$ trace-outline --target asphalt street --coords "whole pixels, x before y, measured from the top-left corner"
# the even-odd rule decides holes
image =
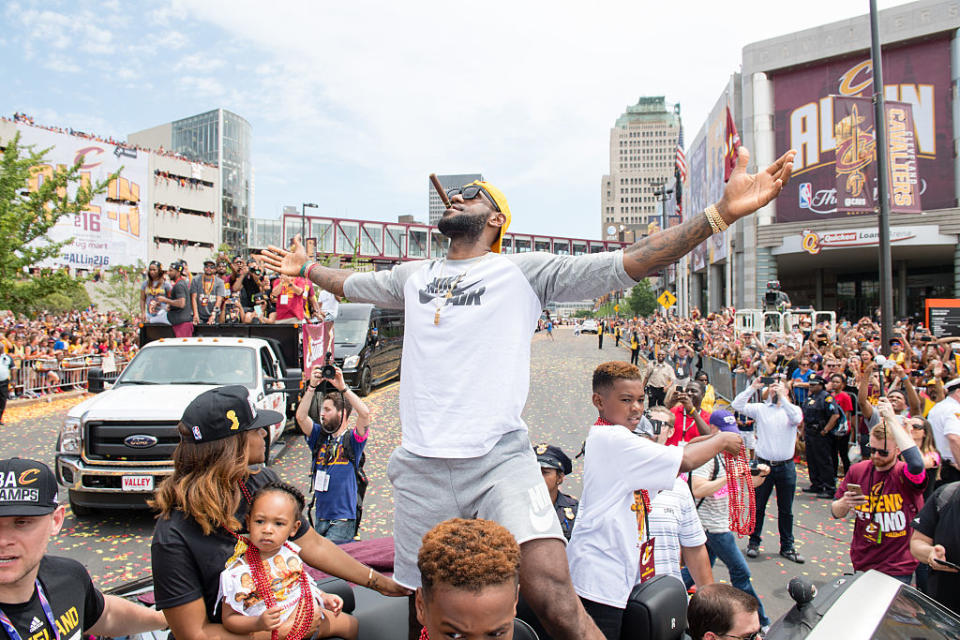
[[[602,361],[628,358],[627,349],[614,347],[611,336],[605,336],[604,349],[598,349],[596,335],[573,336],[569,327],[557,329],[555,342],[542,333],[533,337],[530,391],[523,417],[529,427],[532,443],[546,442],[560,446],[573,458],[597,415],[590,402],[590,379],[593,368]],[[853,522],[831,520],[827,502],[798,492],[794,502],[796,546],[808,561],[800,566],[779,557],[775,499],[771,498],[763,528],[764,543],[759,558],[749,561],[756,588],[770,617],[776,619],[793,605],[785,589],[790,578],[799,574],[818,584],[851,569],[848,552]],[[50,553],[73,557],[86,565],[99,586],[106,588],[148,574],[154,517],[150,512],[104,511],[90,517],[77,519],[69,510],[61,535],[51,543]],[[395,381],[376,390],[366,399],[374,417],[373,430],[366,451],[370,480],[361,535],[365,538],[389,536],[392,530],[392,492],[384,470],[389,456],[400,441],[398,410],[398,385]],[[58,398],[53,401],[8,408],[0,436],[0,457],[18,456],[39,459],[52,466],[57,431],[69,407],[78,402],[79,398]],[[283,445],[275,448],[273,465],[283,479],[307,491],[309,482],[308,454],[303,438],[289,433]],[[564,491],[579,496],[582,464],[575,462],[574,471],[565,481]],[[719,563],[714,572],[718,580],[728,580],[726,569]],[[800,487],[807,485],[805,468],[800,467]]]

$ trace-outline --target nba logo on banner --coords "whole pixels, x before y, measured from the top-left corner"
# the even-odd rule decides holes
[[[799,184],[799,208],[805,209],[809,209],[811,205],[812,195],[812,184],[808,182]]]

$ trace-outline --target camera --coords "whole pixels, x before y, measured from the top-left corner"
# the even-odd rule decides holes
[[[332,380],[336,378],[336,369],[332,363],[332,352],[327,351],[324,364],[321,369],[321,376],[325,379]]]
[[[252,303],[255,305],[264,302],[265,298],[265,293],[256,293],[251,296]]]

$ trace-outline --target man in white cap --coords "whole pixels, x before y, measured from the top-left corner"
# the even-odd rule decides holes
[[[928,419],[932,427],[935,444],[942,457],[942,464],[938,486],[944,484],[960,480],[960,433],[960,376],[944,384],[946,395],[945,399],[936,404],[929,412]]]

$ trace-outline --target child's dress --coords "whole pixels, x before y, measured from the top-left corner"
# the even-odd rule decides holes
[[[226,562],[226,567],[221,573],[218,601],[225,600],[236,611],[246,616],[259,617],[267,608],[257,593],[252,571],[246,560],[246,544],[237,544],[237,552]],[[303,564],[299,556],[300,547],[288,541],[277,553],[265,562],[269,569],[267,576],[277,604],[282,610],[282,619],[285,620],[296,611],[301,592],[300,582]],[[311,576],[305,574],[316,602],[319,607],[322,593]]]

